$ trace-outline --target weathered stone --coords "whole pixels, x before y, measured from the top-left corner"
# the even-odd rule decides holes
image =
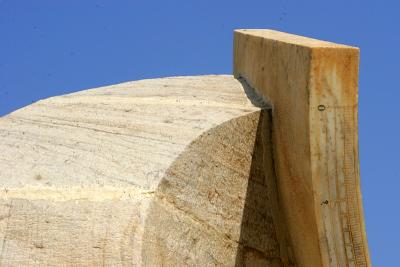
[[[276,170],[279,205],[283,214],[277,215],[285,221],[285,228],[277,229],[282,256],[287,254],[286,260],[291,258],[300,266],[370,266],[360,189],[358,150],[358,72],[359,48],[337,44],[270,30],[239,30],[235,32],[234,51],[234,73],[236,77],[246,81],[261,95],[268,100],[273,108],[272,124],[274,155],[274,165]]]
[[[145,266],[234,266],[236,261],[256,261],[262,264],[269,262],[279,265],[279,251],[269,208],[265,181],[267,177],[261,174],[262,148],[256,132],[262,125],[268,131],[268,113],[250,102],[240,82],[229,76],[199,76],[170,78],[138,81],[90,90],[40,101],[0,119],[0,152],[1,210],[0,233],[2,240],[1,264],[9,266],[43,265],[116,266],[122,265]],[[254,146],[258,147],[258,161],[253,161]]]
[[[10,266],[320,266],[370,266],[361,201],[358,164],[357,99],[358,49],[345,46],[268,30],[242,30],[235,32],[234,61],[234,77],[227,75],[165,78],[124,83],[46,99],[14,112],[0,119],[0,266]]]

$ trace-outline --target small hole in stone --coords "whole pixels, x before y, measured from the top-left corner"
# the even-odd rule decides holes
[[[327,200],[326,200],[322,202],[321,205],[326,205],[330,202]]]
[[[318,108],[319,111],[323,111],[327,108],[323,105],[319,105]]]
[[[34,243],[34,246],[39,249],[43,249],[44,247],[44,245],[40,243]]]

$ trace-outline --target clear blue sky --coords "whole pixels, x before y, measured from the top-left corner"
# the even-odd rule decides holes
[[[359,118],[362,186],[370,250],[374,266],[399,266],[400,240],[400,177],[399,144],[400,134],[398,102],[400,98],[400,92],[397,79],[400,71],[400,5],[398,1],[319,1],[266,1],[224,1],[220,0],[184,1],[86,1],[0,0],[0,116],[43,98],[89,88],[132,80],[165,76],[232,73],[232,31],[236,28],[270,28],[331,41],[353,45],[361,47]]]

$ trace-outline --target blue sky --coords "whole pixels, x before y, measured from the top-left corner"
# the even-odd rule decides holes
[[[400,198],[399,140],[400,134],[398,101],[400,96],[397,79],[400,71],[400,14],[400,4],[395,1],[293,1],[259,1],[253,0],[241,1],[209,0],[195,1],[90,1],[0,0],[0,116],[40,99],[99,86],[146,78],[180,75],[215,74],[232,73],[232,31],[236,28],[270,28],[326,40],[358,46],[361,50],[359,106],[360,153],[363,197],[370,250],[374,266],[397,266],[400,249],[400,214],[399,210]]]

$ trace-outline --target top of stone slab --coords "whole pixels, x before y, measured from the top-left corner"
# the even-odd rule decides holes
[[[31,187],[39,187],[50,199],[54,194],[54,199],[63,199],[54,189],[72,190],[75,199],[78,194],[95,196],[98,188],[104,194],[114,194],[117,189],[133,188],[143,190],[152,190],[157,186],[169,166],[195,138],[212,128],[232,119],[261,110],[250,102],[240,82],[229,75],[210,76],[176,77],[136,81],[113,85],[45,99],[0,118],[0,187],[9,193],[20,194],[27,198],[35,191]],[[86,188],[84,193],[80,188]]]
[[[356,47],[334,43],[306,37],[287,33],[266,29],[239,29],[234,32],[249,35],[256,36],[272,40],[274,40],[290,44],[295,45],[312,48],[340,48],[355,49],[359,49]]]

